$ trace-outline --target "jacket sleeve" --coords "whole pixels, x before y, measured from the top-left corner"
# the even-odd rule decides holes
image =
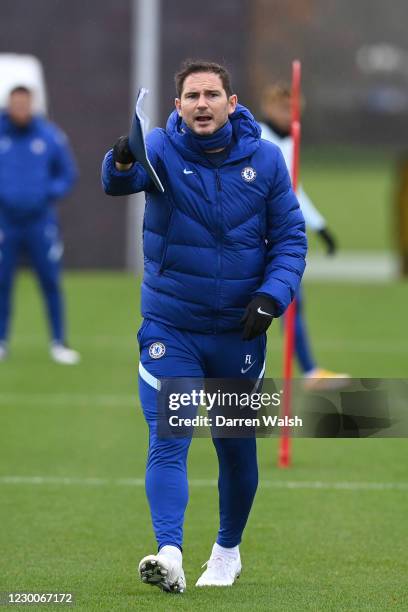
[[[305,222],[296,197],[292,189],[290,180],[283,156],[280,150],[276,148],[277,162],[276,172],[267,203],[267,260],[263,283],[256,293],[268,294],[275,302],[277,307],[277,316],[283,314],[293,299],[298,288],[305,268],[305,258],[307,250],[307,243],[305,231]]]
[[[70,148],[68,140],[64,133],[55,127],[52,134],[53,146],[53,151],[51,161],[51,174],[49,190],[49,196],[51,200],[59,199],[65,196],[70,192],[77,180],[78,174],[76,163]]]
[[[102,182],[105,193],[112,196],[116,196],[127,195],[144,191],[149,191],[153,188],[153,184],[148,174],[141,164],[137,162],[127,171],[118,171],[116,168],[112,158],[112,148],[106,154],[102,164]]]

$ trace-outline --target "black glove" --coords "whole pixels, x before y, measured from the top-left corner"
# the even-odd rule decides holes
[[[317,232],[322,240],[324,241],[326,246],[328,256],[329,255],[334,255],[337,249],[337,246],[336,241],[333,235],[328,229],[326,226],[325,228],[323,228]]]
[[[272,322],[276,311],[276,307],[273,299],[263,294],[259,294],[254,297],[247,307],[245,313],[240,322],[244,326],[243,339],[246,340],[250,340],[266,332]]]
[[[129,140],[128,136],[121,136],[116,142],[113,147],[113,161],[122,164],[130,164],[135,162],[136,160],[130,149],[129,144]]]

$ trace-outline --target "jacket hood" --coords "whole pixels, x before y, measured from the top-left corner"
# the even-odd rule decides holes
[[[251,156],[256,151],[260,144],[261,133],[261,129],[248,109],[242,105],[238,104],[235,111],[228,117],[232,125],[232,137],[231,150],[228,158],[228,162],[235,161]],[[175,109],[169,116],[166,127],[166,132],[172,143],[184,158],[193,161],[206,165],[211,165],[205,156],[195,151],[190,148],[184,134],[181,129],[182,120]]]

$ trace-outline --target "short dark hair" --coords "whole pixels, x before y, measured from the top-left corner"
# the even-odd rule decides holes
[[[18,85],[18,86],[13,87],[10,92],[9,95],[10,96],[16,93],[23,93],[29,95],[33,94],[32,93],[30,89],[26,86],[22,85]]]
[[[175,75],[175,81],[177,97],[181,97],[185,80],[190,74],[205,72],[213,73],[219,76],[222,82],[223,87],[228,97],[230,97],[233,93],[230,74],[226,68],[218,63],[202,60],[195,60],[187,59],[182,64],[179,71]]]

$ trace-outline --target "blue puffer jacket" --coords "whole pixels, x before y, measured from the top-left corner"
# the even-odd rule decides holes
[[[77,174],[76,166],[68,145],[66,137],[55,125],[40,117],[34,117],[26,128],[20,128],[11,122],[6,113],[0,115],[0,212],[14,221],[24,220],[40,213],[56,200],[66,195],[70,190],[75,182]]]
[[[137,163],[128,171],[119,173],[114,166],[110,150],[104,158],[102,173],[104,189],[109,195],[124,195],[144,190],[147,194],[144,222],[144,250],[145,262],[142,289],[142,316],[181,328],[206,333],[224,332],[239,329],[245,307],[256,293],[267,294],[275,300],[280,316],[289,305],[300,282],[305,266],[306,242],[304,220],[290,182],[283,157],[278,147],[260,138],[260,128],[246,107],[239,106],[230,118],[233,128],[233,145],[227,160],[217,169],[205,157],[187,147],[184,135],[180,130],[180,120],[176,112],[171,113],[166,129],[154,129],[147,137],[148,154],[165,188],[164,195],[157,191],[142,166]]]

